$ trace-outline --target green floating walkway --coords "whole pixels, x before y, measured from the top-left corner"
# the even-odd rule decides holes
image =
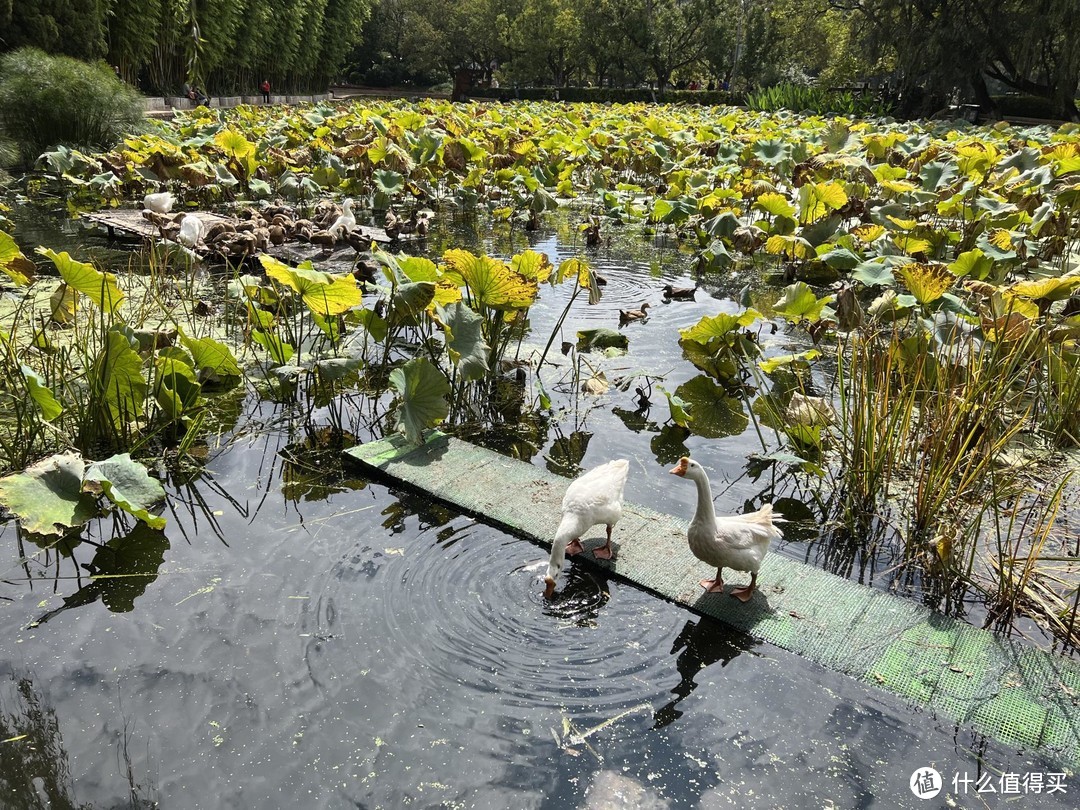
[[[692,557],[686,542],[687,521],[633,504],[624,504],[623,516],[614,533],[616,559],[610,563],[579,556],[665,598],[773,644],[911,700],[1015,747],[1037,747],[1056,754],[1063,763],[1080,765],[1080,665],[935,613],[912,600],[899,598],[775,554],[767,556],[759,576],[759,590],[749,603],[741,604],[726,594],[704,594],[698,582],[715,571]],[[423,446],[411,447],[397,436],[347,450],[348,456],[366,468],[421,491],[499,528],[550,545],[560,518],[561,502],[568,480],[547,471],[436,432]],[[604,530],[599,526],[583,541],[587,548],[602,544]]]

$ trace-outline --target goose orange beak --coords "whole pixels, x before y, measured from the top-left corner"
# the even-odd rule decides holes
[[[550,577],[545,577],[545,584],[544,599],[550,600],[553,596],[556,584],[555,580]]]
[[[677,475],[681,477],[684,476],[688,468],[689,457],[681,457],[676,466],[669,471],[670,474]]]

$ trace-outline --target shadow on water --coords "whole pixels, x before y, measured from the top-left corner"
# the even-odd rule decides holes
[[[697,678],[703,676],[706,668],[718,663],[724,667],[742,653],[751,651],[760,644],[749,636],[713,619],[703,617],[688,621],[674,641],[669,654],[679,653],[676,659],[676,668],[681,678],[680,682],[671,690],[675,697],[654,713],[654,728],[659,729],[669,725],[683,715],[677,706],[697,688]]]

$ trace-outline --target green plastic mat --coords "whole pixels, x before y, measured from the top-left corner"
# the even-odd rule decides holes
[[[767,556],[759,576],[759,589],[745,605],[724,594],[704,594],[698,582],[715,571],[691,556],[686,540],[687,521],[628,502],[612,539],[618,553],[613,561],[594,560],[589,554],[579,558],[664,597],[830,668],[878,686],[1011,745],[1040,748],[1068,764],[1080,764],[1080,665],[935,613],[920,604],[882,592],[775,554]],[[539,468],[436,432],[421,447],[409,446],[398,436],[347,450],[347,456],[365,468],[420,491],[505,530],[550,545],[560,518],[561,502],[568,480]],[[603,527],[595,527],[583,541],[587,549],[603,543]]]

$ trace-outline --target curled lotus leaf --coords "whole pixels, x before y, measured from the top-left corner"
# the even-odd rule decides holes
[[[1008,288],[1012,294],[1023,298],[1047,301],[1060,301],[1070,297],[1074,291],[1080,288],[1080,277],[1074,276],[1068,276],[1018,281]]]

